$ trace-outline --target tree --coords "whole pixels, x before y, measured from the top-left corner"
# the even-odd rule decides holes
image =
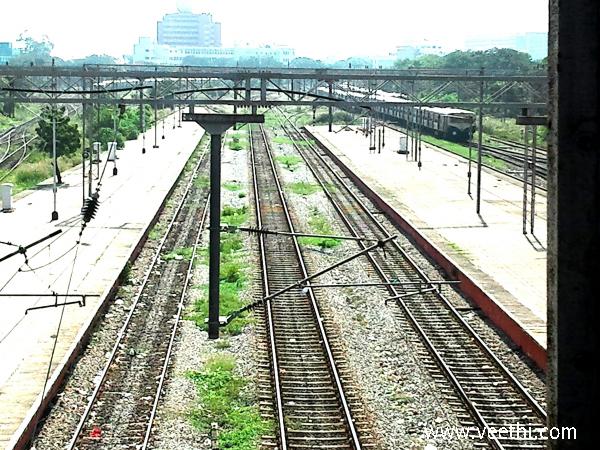
[[[101,106],[99,116],[96,111],[91,112],[87,123],[90,123],[88,138],[100,142],[104,148],[108,148],[106,143],[116,141],[118,148],[123,148],[125,140],[132,140],[137,138],[141,130],[139,107],[127,107],[122,111],[112,106]],[[147,130],[154,122],[154,111],[150,105],[144,105],[145,126]],[[115,123],[115,118],[117,131],[116,136],[114,131]]]
[[[321,68],[325,67],[322,61],[313,59],[306,57],[298,57],[290,62],[289,66],[292,68]]]
[[[23,47],[20,55],[18,55],[11,60],[11,64],[14,65],[32,64],[39,65],[49,64],[52,60],[51,52],[53,51],[54,45],[47,36],[43,36],[41,40],[36,40],[25,32],[20,34],[17,40],[21,45]]]
[[[70,60],[65,62],[66,65],[80,66],[85,64],[100,65],[111,65],[117,63],[117,59],[112,56],[103,54],[103,55],[92,54],[83,58]]]
[[[77,124],[72,124],[66,113],[65,107],[53,108],[49,106],[45,106],[42,110],[41,115],[36,131],[39,139],[38,148],[53,157],[53,118],[56,122],[56,157],[74,154],[80,148],[81,142],[81,136]],[[52,164],[56,165],[56,171],[59,184],[62,184],[62,179],[58,165],[55,159]]]

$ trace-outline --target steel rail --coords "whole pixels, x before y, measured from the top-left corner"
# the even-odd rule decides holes
[[[278,422],[279,434],[281,450],[287,450],[288,446],[287,441],[287,434],[284,420],[283,405],[283,398],[281,382],[279,374],[279,366],[277,348],[275,340],[274,320],[271,302],[266,302],[266,307],[268,327],[268,332],[270,343],[272,366],[272,372],[274,380],[274,384]],[[249,137],[255,204],[255,214],[258,228],[262,228],[262,214],[260,206],[260,196],[258,186],[258,179],[256,171],[256,166],[254,146],[252,140],[252,127],[249,127]],[[266,251],[265,248],[264,234],[259,234],[259,241],[260,261],[263,277],[263,285],[264,295],[271,295],[268,276]]]
[[[139,289],[131,305],[130,310],[120,330],[108,360],[92,393],[89,398],[88,403],[73,434],[71,440],[66,448],[69,450],[75,450],[77,447],[77,442],[80,436],[107,377],[109,371],[115,359],[121,344],[125,337],[130,324],[141,298],[141,295],[156,265],[160,258],[161,252],[164,247],[170,232],[177,222],[177,218],[185,203],[193,185],[195,176],[192,176],[186,187],[184,194],[159,244],[155,254],[145,274]],[[204,153],[194,168],[194,173],[197,173],[207,154]],[[189,260],[191,265],[193,260]]]
[[[522,150],[525,146],[522,142],[512,141],[513,140],[502,139],[491,136],[488,136],[489,140],[509,147],[521,149]],[[541,153],[547,153],[547,148],[541,146],[537,148],[537,151]]]
[[[505,171],[496,168],[490,165],[483,163],[483,166],[490,170],[503,175],[523,183],[523,178],[514,175]],[[426,145],[442,150],[455,156],[461,158],[468,160],[468,157],[453,152],[439,145],[424,141]],[[400,131],[398,132],[405,133],[396,127],[389,124],[386,124],[385,126],[395,131]],[[538,185],[537,184],[536,188],[544,191],[548,191],[544,186]],[[529,181],[528,183],[530,186],[531,184]]]
[[[537,415],[545,420],[546,414],[539,404],[498,358],[441,292],[435,290],[435,295],[441,300],[443,305],[450,311],[453,317],[475,342],[482,351],[496,366],[500,371],[512,384],[516,388],[517,392],[529,405]],[[409,307],[402,299],[398,297],[398,303],[421,336],[440,366],[449,378],[467,407],[482,426],[486,427],[487,423],[476,406],[466,393],[462,385],[429,338],[411,311]],[[384,236],[390,236],[383,225],[378,221],[367,207],[324,159],[314,147],[295,126],[292,122],[288,120],[297,137],[301,139],[312,149],[313,153],[337,180]],[[295,148],[303,158],[309,168],[340,215],[352,234],[357,234],[355,229],[333,197],[302,149],[294,142]],[[429,278],[395,240],[392,244],[400,253],[419,277],[427,282]],[[389,279],[371,254],[368,254],[369,259],[380,276],[386,283],[390,283]],[[503,445],[496,437],[487,435],[497,449],[505,449]],[[388,285],[387,289],[395,297],[400,295],[393,285]],[[364,243],[358,242],[358,245],[362,247]]]
[[[192,273],[199,243],[201,238],[208,213],[210,201],[210,192],[206,199],[198,231],[195,238],[189,265],[188,266],[182,291],[179,299],[178,308],[175,320],[162,370],[155,394],[153,406],[150,415],[143,443],[138,450],[147,450],[155,417],[157,412],[163,386],[165,381],[178,328],[185,305],[187,291],[192,277]]]
[[[361,450],[362,448],[350,409],[348,401],[345,394],[343,385],[325,328],[323,324],[324,321],[322,316],[313,290],[310,286],[310,282],[306,282],[306,286],[308,290],[307,294],[310,300],[315,319],[326,355],[330,371],[334,381],[338,399],[341,404],[344,416],[355,450]],[[265,143],[265,147],[273,174],[278,193],[282,203],[282,207],[289,227],[291,232],[295,234],[295,229],[277,172],[268,139],[262,125],[261,124],[260,129]],[[299,245],[297,236],[291,236],[302,274],[307,279],[308,273]]]

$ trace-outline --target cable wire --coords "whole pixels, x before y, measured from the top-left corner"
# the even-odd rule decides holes
[[[29,262],[25,264],[29,269],[25,269],[19,268],[18,272],[25,273],[29,273],[34,272],[43,268],[47,267],[63,258],[75,249],[79,243],[79,241],[75,244],[70,248],[62,254],[54,259],[40,266],[34,268],[30,266]]]
[[[43,408],[41,407],[43,404],[47,386],[51,373],[53,361],[65,313],[67,301],[67,297],[70,291],[72,281],[79,249],[79,244],[81,240],[81,232],[77,244],[67,287],[65,299],[62,305],[61,313],[59,319],[48,366],[43,388],[41,392],[40,406],[38,414],[36,414],[33,437],[36,435],[41,417],[43,413]]]

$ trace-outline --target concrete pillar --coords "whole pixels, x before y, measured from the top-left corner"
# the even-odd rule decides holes
[[[596,0],[550,0],[550,51],[549,55],[551,148],[549,154],[548,229],[548,415],[550,427],[576,427],[577,440],[550,440],[549,449],[584,449],[596,447],[598,439],[595,435],[599,372],[596,348],[600,329],[598,311],[598,279],[600,272],[600,133],[600,61],[598,57],[600,46],[600,3]]]
[[[10,183],[0,184],[0,200],[1,210],[7,212],[12,211],[12,192],[13,184]]]
[[[192,121],[198,123],[211,137],[210,170],[210,215],[209,220],[210,224],[209,239],[209,306],[208,329],[209,339],[219,339],[220,315],[220,230],[221,208],[221,151],[223,134],[236,123],[264,123],[264,115],[230,114],[196,114],[191,112],[183,115],[183,121]]]
[[[100,156],[102,146],[101,142],[93,142],[93,151],[94,163],[99,163],[101,160],[101,154]]]
[[[219,339],[220,315],[220,309],[219,305],[220,293],[220,241],[221,195],[220,191],[221,185],[221,155],[222,133],[224,132],[219,129],[219,133],[211,133],[210,183],[210,214],[209,218],[210,222],[209,251],[209,312],[208,329],[209,339]]]
[[[108,142],[108,161],[116,161],[117,157],[116,151],[117,149],[117,142]]]

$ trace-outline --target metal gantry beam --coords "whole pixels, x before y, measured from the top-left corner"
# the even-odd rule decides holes
[[[372,108],[382,104],[381,100],[368,96],[356,100],[334,99],[329,95],[319,94],[319,89],[326,86],[347,87],[368,83],[369,87],[396,89],[405,82],[422,86],[422,97],[416,95],[404,101],[385,103],[406,106],[427,106],[480,108],[480,98],[463,101],[448,101],[443,95],[450,93],[463,93],[458,97],[478,88],[481,83],[491,87],[484,100],[485,107],[545,109],[545,97],[546,75],[508,74],[504,72],[456,71],[342,69],[264,69],[118,65],[87,65],[80,67],[22,67],[0,66],[0,103],[127,104],[149,104],[155,107],[172,107],[182,105],[225,105],[237,107],[267,107],[293,105],[297,106],[352,107]],[[506,100],[504,94],[520,86],[522,88],[518,100]],[[152,94],[153,88],[156,94],[135,99],[134,92],[147,90]],[[54,77],[57,81],[57,88],[53,89],[49,81]],[[86,79],[93,88],[85,91]]]

